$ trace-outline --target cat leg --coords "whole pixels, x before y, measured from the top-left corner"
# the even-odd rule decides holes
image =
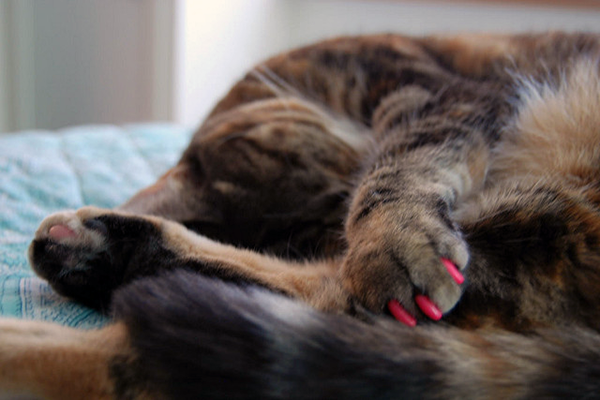
[[[351,204],[345,232],[350,247],[342,268],[346,287],[360,302],[376,312],[382,312],[390,300],[396,300],[410,314],[438,319],[456,305],[462,294],[462,275],[456,270],[464,270],[469,262],[469,250],[461,232],[452,215],[456,204],[482,188],[493,145],[498,139],[501,119],[510,112],[510,107],[504,100],[502,92],[495,91],[484,83],[448,79],[446,88],[439,92],[430,92],[420,87],[407,87],[383,100],[374,118],[378,144],[372,165],[363,176]]]
[[[141,191],[117,209],[131,213],[155,215],[179,222],[195,231],[219,241],[267,252],[290,258],[305,258],[339,253],[343,247],[342,232],[343,219],[347,208],[346,200],[352,189],[351,176],[358,167],[360,156],[366,137],[359,132],[359,127],[320,108],[306,99],[294,97],[290,94],[279,98],[258,100],[252,103],[244,104],[207,120],[198,131],[178,164],[151,186]]]
[[[57,213],[46,218],[36,233],[29,250],[29,256],[32,267],[41,277],[45,278],[56,291],[94,308],[108,309],[114,290],[140,277],[156,275],[166,271],[181,268],[240,284],[252,283],[305,301],[318,309],[344,312],[348,306],[348,300],[337,279],[338,261],[290,262],[216,242],[193,232],[178,223],[157,217],[144,216],[87,207],[74,212]]]
[[[123,324],[118,323],[99,330],[79,330],[45,322],[10,319],[0,319],[0,399],[28,399],[32,398],[50,400],[82,400],[125,399],[140,400],[160,397],[150,391],[149,384],[137,372],[135,365],[135,358],[128,344],[128,334]]]

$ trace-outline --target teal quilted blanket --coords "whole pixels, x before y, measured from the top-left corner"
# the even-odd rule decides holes
[[[0,316],[52,321],[71,326],[86,328],[101,326],[108,318],[55,294],[44,281],[35,276],[28,264],[26,254],[27,248],[38,225],[44,217],[53,212],[65,209],[74,209],[87,205],[110,208],[123,202],[141,188],[151,183],[176,162],[192,133],[189,129],[165,124],[118,126],[88,126],[71,128],[56,132],[34,131],[0,135]]]

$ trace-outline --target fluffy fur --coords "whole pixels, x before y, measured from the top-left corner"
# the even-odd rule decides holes
[[[600,200],[599,167],[600,43],[597,35],[549,33],[536,35],[409,38],[393,35],[333,39],[274,57],[252,70],[220,101],[193,138],[178,164],[158,181],[115,210],[85,208],[48,217],[37,232],[28,254],[34,269],[60,293],[115,315],[115,326],[95,332],[59,331],[80,345],[51,346],[58,331],[51,325],[0,321],[0,335],[10,345],[0,350],[0,370],[22,370],[31,354],[44,354],[35,371],[79,369],[87,349],[98,350],[98,343],[112,343],[107,354],[92,353],[95,398],[469,398],[594,397],[599,393],[600,295]],[[10,393],[30,392],[50,398],[60,398],[60,391],[41,376],[17,372],[0,387]],[[415,329],[402,326],[386,311],[389,300],[395,300],[419,322]],[[442,321],[433,323],[418,301],[424,295],[443,313]],[[447,273],[441,258],[450,259],[467,279],[461,285]],[[83,393],[83,381],[72,380],[64,393]]]
[[[516,336],[504,332],[474,333],[446,326],[405,327],[392,320],[379,318],[368,325],[348,317],[322,314],[300,304],[255,288],[240,289],[188,273],[176,273],[163,278],[140,281],[116,296],[116,311],[128,325],[145,374],[173,399],[194,399],[199,392],[208,398],[272,398],[319,399],[342,398],[352,399],[495,398],[593,398],[600,389],[600,367],[597,362],[600,352],[600,338],[595,332],[578,329],[541,331],[531,336]]]

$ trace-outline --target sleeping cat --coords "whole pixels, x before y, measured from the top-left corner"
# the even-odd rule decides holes
[[[515,36],[473,35],[415,38],[392,35],[340,38],[295,50],[268,60],[243,77],[217,105],[194,136],[178,164],[156,182],[113,211],[89,207],[55,214],[43,221],[30,248],[31,267],[59,293],[114,315],[114,324],[100,330],[82,331],[44,323],[10,320],[0,321],[0,388],[9,395],[28,394],[52,399],[243,398],[592,398],[600,395],[600,37],[589,34],[550,33]]]

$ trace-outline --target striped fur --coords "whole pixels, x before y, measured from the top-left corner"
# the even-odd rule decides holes
[[[107,331],[64,333],[95,350],[98,337],[116,344],[111,357],[93,356],[106,398],[468,398],[595,397],[599,393],[600,295],[600,192],[599,175],[600,41],[596,35],[549,33],[537,35],[507,36],[475,35],[417,38],[388,35],[334,39],[274,57],[253,69],[219,102],[194,137],[178,164],[157,182],[114,211],[91,208],[57,214],[44,220],[29,250],[32,265],[58,292],[105,311],[112,307],[117,323]],[[30,325],[0,321],[0,335],[24,351],[46,351],[47,368],[81,357],[82,347],[51,348],[54,326],[35,327],[49,341],[37,343]],[[416,329],[401,326],[387,315],[386,304],[394,298],[419,321]],[[431,323],[414,300],[424,294],[445,314],[441,322]],[[57,398],[39,376],[17,375],[13,382],[27,382],[49,398]],[[451,259],[467,278],[459,285],[446,271],[439,258]],[[5,358],[0,346],[0,371],[19,365],[20,353]],[[18,393],[27,386],[0,381],[0,387]]]

